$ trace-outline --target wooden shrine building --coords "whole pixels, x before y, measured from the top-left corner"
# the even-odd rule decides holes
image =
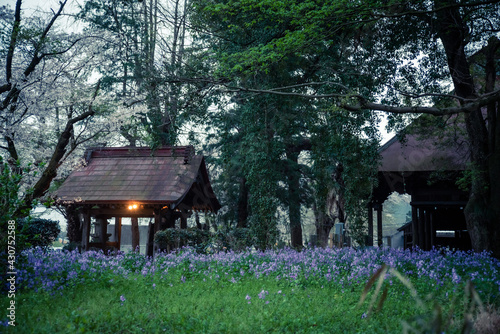
[[[134,240],[134,233],[138,234],[138,226],[134,231],[134,220],[137,227],[137,218],[146,216],[155,220],[149,224],[146,252],[149,256],[153,254],[153,234],[162,229],[175,227],[175,222],[180,219],[180,228],[187,228],[187,219],[194,211],[217,212],[221,207],[211,187],[203,155],[195,155],[192,145],[181,147],[162,147],[155,150],[142,147],[119,147],[90,149],[85,153],[86,164],[84,168],[72,172],[56,193],[56,204],[63,206],[76,206],[81,217],[82,231],[82,249],[87,250],[91,248],[108,249],[120,249],[121,219],[125,217],[132,217],[132,235]],[[107,227],[110,219],[115,219],[115,233],[108,233]],[[109,241],[112,234],[114,241]]]
[[[383,203],[392,192],[411,194],[412,221],[401,228],[404,233],[404,240],[405,248],[415,246],[428,251],[434,246],[441,246],[462,249],[471,249],[470,238],[468,234],[463,211],[468,199],[468,193],[459,189],[455,182],[462,174],[468,161],[468,150],[466,142],[462,139],[448,140],[446,145],[438,144],[436,139],[433,135],[407,134],[403,142],[395,136],[379,149],[381,157],[381,164],[378,171],[378,185],[374,190],[372,201],[369,206],[368,239],[368,244],[373,246],[373,210],[376,214],[378,245],[382,246],[382,217]]]

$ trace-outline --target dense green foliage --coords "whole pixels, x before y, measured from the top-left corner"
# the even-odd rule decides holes
[[[60,232],[59,225],[57,221],[29,217],[31,207],[27,206],[21,197],[21,183],[23,176],[29,177],[31,173],[29,168],[22,168],[19,162],[10,165],[4,161],[0,155],[0,272],[5,273],[8,264],[15,264],[18,255],[24,250],[29,248],[38,246],[46,248],[51,245]],[[28,193],[31,189],[24,189]]]
[[[368,110],[387,111],[391,128],[401,129],[418,114],[446,115],[464,113],[467,140],[475,177],[471,179],[471,196],[464,212],[475,250],[489,249],[499,256],[500,250],[497,243],[500,214],[496,204],[500,201],[500,187],[498,175],[500,171],[500,132],[498,71],[500,43],[498,39],[499,2],[442,0],[428,1],[296,1],[226,0],[216,1],[194,0],[193,22],[199,27],[199,36],[209,43],[213,56],[217,60],[216,75],[227,82],[226,86],[232,91],[254,94],[255,98],[272,99],[277,96],[298,105],[307,99],[316,101],[308,105],[310,111],[343,109],[358,117]],[[365,124],[373,124],[374,114],[364,119]],[[345,198],[353,195],[344,191]],[[356,135],[363,139],[365,133]]]
[[[0,6],[2,67],[6,70],[0,81],[1,142],[2,154],[16,161],[22,156],[44,171],[32,180],[34,193],[24,193],[28,207],[34,199],[46,196],[51,184],[58,183],[78,164],[70,159],[83,146],[159,145],[193,144],[207,156],[223,210],[213,226],[224,233],[236,227],[250,229],[259,249],[274,247],[285,232],[293,247],[302,248],[304,217],[314,217],[318,245],[324,245],[333,223],[345,221],[348,233],[361,245],[365,239],[365,208],[376,176],[378,133],[381,119],[376,110],[388,112],[389,126],[400,130],[420,112],[443,116],[463,112],[467,144],[471,146],[471,170],[462,181],[472,192],[465,211],[474,249],[497,251],[500,191],[500,130],[498,73],[500,42],[498,38],[499,2],[466,0],[392,1],[236,0],[164,0],[153,1],[111,0],[84,1],[71,18],[83,28],[77,33],[58,33],[66,2],[60,3],[58,11],[34,12],[27,18],[20,0],[14,10]]]
[[[32,246],[33,238],[29,234],[26,227],[19,223],[19,217],[24,216],[29,214],[30,208],[26,206],[20,195],[21,182],[22,178],[21,172],[28,173],[29,169],[23,169],[18,161],[13,167],[4,161],[0,155],[0,262],[0,269],[2,273],[5,272],[8,251],[9,247],[17,253]]]
[[[287,28],[286,22],[281,22],[273,10],[284,9],[287,4],[245,3],[222,2],[214,3],[194,2],[193,22],[201,27],[195,36],[209,47],[208,54],[214,55],[217,61],[214,76],[223,78],[227,87],[244,87],[230,92],[231,100],[227,105],[220,104],[218,113],[212,116],[211,125],[218,132],[211,137],[217,142],[206,146],[220,150],[220,158],[213,161],[224,170],[216,185],[229,208],[222,220],[227,226],[250,226],[259,241],[259,248],[269,247],[276,244],[276,227],[281,224],[290,236],[291,246],[300,248],[304,244],[302,222],[305,210],[311,210],[315,215],[320,244],[324,245],[330,229],[335,222],[347,222],[349,230],[358,242],[364,243],[363,216],[373,183],[377,164],[376,149],[378,140],[376,128],[378,116],[367,111],[349,115],[328,101],[305,99],[298,95],[314,93],[321,94],[329,91],[329,84],[308,87],[307,81],[331,80],[332,71],[322,67],[323,62],[331,60],[331,51],[320,42],[313,47],[281,57],[263,56],[256,68],[246,62],[254,50],[279,37]],[[372,94],[378,91],[374,84],[366,82],[365,90]],[[360,80],[340,73],[340,80]],[[331,210],[332,202],[341,203]],[[260,13],[269,5],[269,12]],[[351,66],[360,67],[361,62]]]
[[[249,228],[233,228],[229,230],[221,230],[216,232],[212,232],[196,228],[184,229],[167,228],[167,229],[156,232],[154,237],[154,241],[158,248],[158,251],[163,251],[170,252],[186,246],[193,247],[198,253],[208,253],[225,250],[240,251],[252,246],[255,244],[254,235]]]
[[[23,231],[23,234],[26,238],[27,242],[33,247],[39,247],[46,248],[50,247],[59,234],[61,230],[59,226],[59,222],[54,220],[30,217],[21,219],[17,222],[20,230]]]
[[[19,174],[11,171],[11,168],[7,162],[4,162],[3,158],[0,156],[0,195],[0,221],[2,225],[2,232],[5,223],[7,225],[7,221],[15,218],[16,213],[22,205],[21,199],[19,198],[20,182],[23,177]],[[20,164],[15,164],[18,169]]]
[[[180,248],[186,246],[190,246],[194,247],[203,251],[207,248],[210,240],[210,232],[197,229],[184,230],[184,229],[167,228],[167,229],[156,232],[154,238],[154,243],[158,246],[159,250],[163,250],[169,252],[175,249]]]

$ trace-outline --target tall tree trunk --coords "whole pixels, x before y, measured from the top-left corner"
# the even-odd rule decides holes
[[[495,257],[500,258],[500,237],[499,233],[500,221],[500,210],[498,206],[500,202],[500,186],[499,182],[500,174],[499,146],[491,144],[498,142],[498,133],[489,133],[482,110],[478,108],[465,115],[467,133],[469,138],[471,151],[471,160],[473,168],[469,200],[465,209],[465,215],[467,226],[471,239],[473,249],[477,251],[485,250],[492,251]],[[467,29],[462,20],[458,8],[450,5],[456,4],[456,0],[435,0],[435,8],[446,7],[438,12],[439,36],[444,46],[447,57],[449,70],[453,81],[456,95],[462,98],[473,98],[477,95],[465,51]]]
[[[291,247],[301,249],[303,246],[301,219],[300,186],[300,172],[298,168],[298,153],[288,149],[287,154],[288,169],[287,167],[288,191],[288,197],[289,217],[290,223],[291,243]]]
[[[237,213],[238,217],[237,226],[239,228],[244,228],[248,227],[248,191],[248,187],[246,183],[246,178],[242,177],[240,179],[240,184]]]
[[[318,246],[323,247],[329,246],[328,245],[329,233],[334,225],[334,221],[327,215],[324,207],[320,210],[314,203],[313,210],[315,214],[315,221]]]

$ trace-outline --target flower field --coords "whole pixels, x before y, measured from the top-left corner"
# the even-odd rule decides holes
[[[91,251],[87,253],[32,250],[26,253],[18,262],[16,303],[18,307],[16,332],[116,332],[128,333],[145,332],[328,332],[335,328],[343,332],[400,332],[404,326],[419,328],[433,321],[437,304],[444,314],[450,314],[451,322],[442,321],[443,328],[458,329],[472,304],[500,306],[500,262],[487,254],[441,251],[434,250],[429,252],[374,248],[361,250],[310,248],[300,252],[290,249],[199,254],[189,247],[174,253],[157,255],[154,259],[135,253],[111,255]],[[372,276],[384,263],[409,280],[404,282],[389,271],[381,284],[387,291],[384,298],[370,289],[367,302],[359,304],[363,289]],[[379,312],[368,314],[369,302],[371,298],[375,301],[383,299]],[[425,306],[417,305],[411,290],[408,281],[425,302]],[[478,296],[475,300],[466,288],[469,280]],[[3,310],[9,301],[2,296],[1,305]]]

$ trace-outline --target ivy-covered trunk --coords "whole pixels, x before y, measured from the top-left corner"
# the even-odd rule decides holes
[[[249,149],[247,152],[245,164],[245,171],[249,189],[249,204],[252,214],[249,222],[249,226],[253,235],[256,240],[256,247],[261,250],[268,249],[274,247],[278,236],[277,221],[276,213],[278,204],[275,196],[277,191],[278,176],[275,172],[276,160],[273,148],[272,137],[268,135],[266,131],[262,131],[265,133],[259,133],[252,137],[246,138]]]
[[[473,248],[477,251],[484,250],[491,251],[495,257],[500,258],[500,146],[498,142],[500,137],[498,123],[498,119],[496,120],[497,126],[490,130],[489,136],[495,136],[494,141],[484,144],[475,131],[474,125],[480,121],[474,119],[479,117],[483,118],[482,112],[474,112],[466,118],[467,122],[467,128],[471,142],[471,159],[473,163],[473,170],[471,181],[470,197],[465,209],[465,217]],[[494,103],[497,114],[499,108],[498,103]]]
[[[500,258],[500,136],[500,128],[498,118],[498,102],[493,102],[486,111],[478,107],[466,114],[466,127],[470,144],[470,156],[472,165],[470,197],[465,209],[465,215],[467,226],[471,239],[473,249],[477,251],[485,250],[492,251],[495,257]],[[435,8],[446,8],[438,12],[439,35],[446,52],[450,74],[452,78],[456,96],[463,98],[462,102],[477,97],[476,86],[470,71],[470,65],[466,56],[465,49],[467,42],[467,28],[464,23],[454,0],[435,0]],[[486,79],[484,84],[487,91],[489,85],[494,84],[494,67],[492,74],[486,66]]]
[[[65,209],[65,217],[67,220],[67,236],[70,242],[75,243],[81,243],[82,239],[82,228],[79,215],[77,208],[73,205],[68,205]]]

